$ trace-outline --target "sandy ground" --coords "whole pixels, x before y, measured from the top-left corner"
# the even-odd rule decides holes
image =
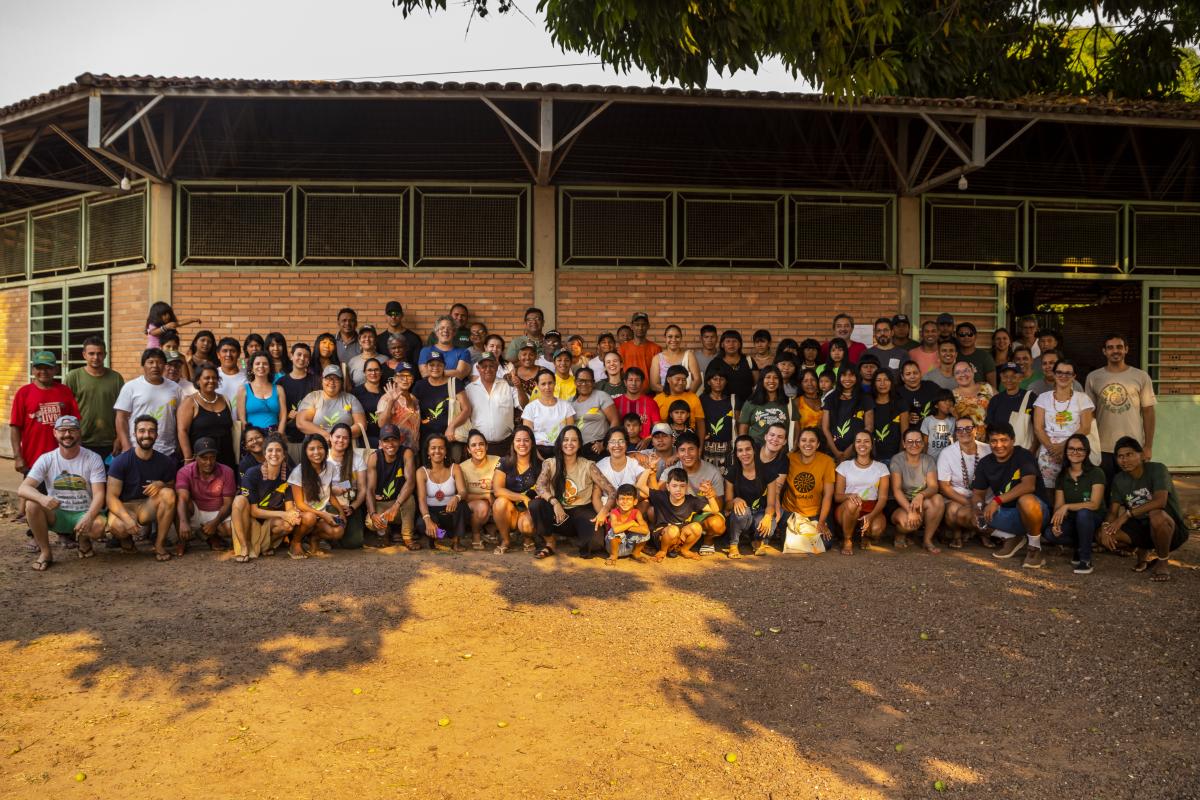
[[[1074,576],[1062,554],[1036,573],[973,548],[940,556],[884,550],[803,560],[783,556],[609,567],[564,556],[537,564],[524,555],[410,553],[371,549],[297,562],[281,557],[241,566],[202,548],[167,564],[105,550],[88,562],[56,549],[57,564],[42,576],[28,569],[21,527],[0,526],[0,796],[18,798],[375,798],[845,798],[972,797],[1169,799],[1200,797],[1198,554],[1195,539],[1176,556],[1173,582],[1158,585],[1130,571],[1132,560],[1102,555],[1092,576]]]

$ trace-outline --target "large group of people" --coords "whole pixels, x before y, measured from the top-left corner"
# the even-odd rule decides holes
[[[648,560],[838,551],[846,555],[879,546],[890,531],[895,549],[918,545],[933,555],[975,540],[1000,560],[1023,554],[1023,567],[1042,568],[1047,545],[1069,548],[1074,573],[1089,574],[1097,549],[1136,554],[1136,570],[1169,580],[1168,557],[1189,535],[1170,474],[1153,459],[1155,395],[1148,374],[1126,363],[1128,344],[1120,334],[1104,340],[1105,366],[1083,376],[1061,351],[1062,337],[1029,318],[993,333],[990,350],[977,346],[977,327],[944,313],[922,324],[914,340],[904,314],[875,320],[867,342],[856,340],[854,319],[838,313],[829,338],[776,338],[767,330],[753,331],[748,353],[741,332],[702,325],[692,348],[682,327],[666,325],[661,346],[650,338],[650,317],[641,311],[594,342],[545,329],[542,310],[526,309],[522,334],[507,343],[456,303],[425,338],[406,328],[401,303],[391,301],[383,325],[361,324],[353,308],[338,311],[335,332],[291,344],[278,332],[235,339],[199,329],[184,350],[181,330],[201,320],[180,320],[165,302],[150,307],[140,375],[128,381],[108,367],[102,338],[83,342],[84,365],[58,379],[55,354],[40,351],[31,358],[32,382],[16,392],[11,413],[12,447],[37,571],[52,565],[51,531],[86,559],[101,545],[134,553],[147,541],[160,562],[183,556],[194,539],[232,552],[238,564],[281,551],[298,560],[371,544],[443,550],[525,550],[538,559],[554,557],[565,544],[584,558]]]

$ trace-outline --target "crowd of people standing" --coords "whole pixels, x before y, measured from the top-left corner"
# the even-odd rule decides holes
[[[905,314],[877,319],[865,344],[848,314],[836,315],[829,338],[776,338],[766,329],[752,332],[748,349],[740,332],[703,325],[693,347],[678,324],[664,327],[661,345],[649,338],[650,317],[641,311],[594,343],[546,329],[541,309],[526,309],[522,334],[507,342],[456,303],[425,338],[406,328],[401,303],[391,301],[383,325],[361,324],[354,308],[338,311],[336,332],[291,344],[278,332],[219,338],[202,328],[183,349],[182,329],[202,322],[180,319],[165,302],[150,307],[140,376],[127,381],[108,366],[105,341],[92,337],[82,344],[85,365],[58,379],[55,354],[41,351],[31,357],[32,382],[18,390],[11,409],[12,443],[37,570],[52,565],[51,531],[89,558],[99,542],[133,553],[146,540],[160,562],[178,558],[195,538],[243,563],[282,550],[299,560],[365,544],[503,553],[518,547],[544,560],[569,541],[583,558],[654,560],[837,549],[846,556],[879,545],[890,529],[897,549],[917,544],[933,555],[974,540],[1003,560],[1024,551],[1023,567],[1043,568],[1047,544],[1070,548],[1075,573],[1089,574],[1096,548],[1135,553],[1137,570],[1168,580],[1167,558],[1189,535],[1170,474],[1153,459],[1155,395],[1149,375],[1126,363],[1129,343],[1119,334],[1104,339],[1105,366],[1084,376],[1061,351],[1061,336],[1028,319],[992,333],[990,350],[977,346],[977,327],[945,313],[922,324],[914,340]]]

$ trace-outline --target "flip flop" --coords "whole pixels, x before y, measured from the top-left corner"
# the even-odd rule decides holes
[[[166,562],[172,560],[172,554],[164,551],[165,552],[156,552],[155,555],[156,561],[161,562]]]
[[[294,560],[304,560],[309,557],[303,552],[299,553],[289,550],[288,553],[289,557]]]
[[[52,558],[42,559],[44,558],[37,558],[30,567],[35,571],[44,572],[54,563]]]
[[[1154,582],[1166,582],[1171,580],[1171,575],[1166,568],[1167,565],[1165,560],[1160,558],[1156,558],[1152,569],[1150,580]]]
[[[1159,560],[1156,554],[1148,554],[1147,556],[1137,562],[1132,569],[1135,573],[1142,573],[1146,571],[1157,561]]]

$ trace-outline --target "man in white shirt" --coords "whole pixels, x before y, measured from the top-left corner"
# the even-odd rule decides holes
[[[102,537],[106,521],[103,511],[105,499],[106,475],[103,461],[97,453],[82,447],[80,425],[78,417],[63,415],[54,422],[54,435],[59,447],[37,457],[18,489],[18,497],[24,501],[26,517],[40,553],[31,567],[36,571],[45,571],[53,562],[48,533],[52,530],[61,536],[79,539],[79,557],[86,558],[93,556],[92,541]],[[45,484],[46,494],[37,491],[40,484]]]
[[[508,456],[514,426],[514,413],[517,403],[515,389],[507,382],[497,378],[498,361],[493,353],[484,350],[475,364],[480,378],[467,384],[463,390],[470,402],[471,410],[471,427],[480,431],[488,442],[489,455]]]
[[[972,532],[979,531],[981,542],[986,547],[995,547],[977,524],[978,511],[972,499],[972,487],[976,466],[981,459],[991,453],[990,445],[974,439],[975,425],[970,418],[965,417],[955,421],[954,428],[955,441],[942,450],[937,460],[937,473],[939,489],[946,502],[944,521],[951,532],[950,548],[961,549],[964,538],[969,538]]]
[[[142,353],[143,376],[128,382],[123,386],[114,405],[116,413],[117,454],[133,449],[134,433],[133,421],[143,415],[153,416],[158,422],[159,435],[154,445],[155,450],[168,456],[173,456],[177,445],[176,418],[180,397],[179,385],[164,378],[165,356],[160,348],[149,348]]]
[[[225,337],[219,341],[217,348],[218,370],[220,379],[217,390],[228,402],[231,414],[236,421],[237,415],[237,395],[242,386],[247,383],[247,377],[244,371],[239,368],[238,362],[241,352],[241,347],[237,340],[231,337]]]

